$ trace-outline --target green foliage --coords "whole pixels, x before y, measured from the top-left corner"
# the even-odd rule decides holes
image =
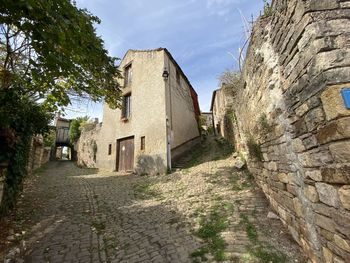
[[[141,183],[134,185],[133,190],[134,188],[135,197],[138,199],[144,200],[151,199],[156,198],[154,199],[159,199],[159,200],[163,198],[158,188],[148,182],[145,182]]]
[[[71,121],[70,125],[69,134],[69,138],[71,143],[76,143],[80,137],[82,128],[83,128],[84,124],[85,124],[88,122],[89,118],[88,116],[83,116],[85,117],[78,117],[75,119]]]
[[[68,0],[53,1],[39,0],[32,1],[22,0],[15,1],[9,0],[3,0],[0,6],[0,24],[1,28],[0,47],[0,57],[3,63],[0,69],[2,84],[2,89],[8,89],[15,83],[20,84],[16,87],[21,89],[22,93],[32,95],[45,100],[47,107],[67,106],[70,102],[69,94],[88,95],[95,101],[105,98],[106,102],[112,107],[116,107],[119,103],[120,91],[116,77],[120,75],[115,63],[116,59],[108,56],[108,52],[103,46],[103,41],[96,35],[94,24],[101,23],[99,19],[91,14],[86,10],[77,8],[75,4]]]
[[[250,254],[254,256],[255,258],[259,259],[259,262],[266,263],[282,263],[287,262],[287,260],[286,255],[278,251],[272,247],[270,246],[265,246],[259,241],[258,236],[258,232],[256,228],[250,221],[247,215],[245,214],[240,214],[241,221],[239,222],[245,226],[247,235],[252,244],[253,245],[248,247]]]
[[[252,174],[247,170],[246,169],[243,173],[239,174],[236,172],[235,172],[229,176],[229,181],[233,191],[240,191],[251,187],[253,184],[254,178]]]
[[[268,0],[263,0],[264,4],[264,16],[268,17],[272,15],[273,13],[272,7],[270,1]]]
[[[51,1],[41,0],[2,0],[0,7],[0,137],[0,162],[7,161],[9,165],[6,173],[4,195],[0,209],[2,213],[6,213],[14,204],[21,187],[22,180],[26,172],[31,137],[35,134],[44,134],[47,130],[51,112],[69,104],[72,96],[78,96],[89,97],[96,102],[103,98],[112,108],[119,106],[120,92],[117,80],[120,75],[116,65],[116,59],[108,56],[108,52],[103,46],[103,41],[95,34],[94,23],[100,23],[98,18],[90,14],[87,10],[80,9],[69,0],[55,0]],[[50,144],[52,140],[48,137],[46,143]]]
[[[254,158],[258,161],[262,161],[263,159],[263,154],[262,154],[260,145],[251,137],[250,137],[247,142],[247,145],[250,156]]]
[[[197,257],[199,256],[203,259],[206,253],[211,253],[216,261],[220,262],[226,260],[225,249],[226,245],[224,240],[220,235],[220,233],[226,230],[228,226],[228,220],[227,222],[228,213],[231,208],[224,203],[219,205],[215,205],[211,210],[210,214],[206,217],[202,217],[199,228],[196,232],[196,235],[201,238],[206,242],[206,245],[191,254],[192,257]]]
[[[237,118],[235,113],[233,109],[230,109],[226,111],[226,116],[229,118],[232,123],[237,123]]]
[[[7,213],[14,205],[17,197],[22,187],[22,181],[27,172],[26,169],[28,161],[28,156],[30,151],[31,139],[33,134],[43,134],[48,132],[48,124],[53,116],[45,111],[45,110],[42,106],[35,103],[26,97],[19,95],[16,89],[12,89],[5,92],[0,92],[0,138],[2,143],[0,143],[0,162],[8,162],[9,165],[5,174],[5,180],[3,197],[0,206],[0,214],[2,215]]]
[[[43,135],[44,143],[45,146],[48,147],[53,147],[55,144],[56,136],[56,132],[54,128],[50,128],[48,132]]]
[[[241,73],[239,72],[227,69],[225,71],[220,74],[219,78],[220,86],[222,86],[226,92],[227,92],[233,96],[234,96],[237,89],[241,86],[242,82],[241,77]]]
[[[261,114],[261,115],[259,119],[259,125],[261,129],[264,134],[268,134],[268,133],[272,132],[272,127],[269,123],[267,119],[267,117],[265,113]]]

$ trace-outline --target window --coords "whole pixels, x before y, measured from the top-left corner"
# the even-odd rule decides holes
[[[123,98],[122,117],[121,115],[122,119],[129,119],[131,115],[131,94],[127,94],[129,95],[125,95]]]
[[[111,155],[112,151],[112,144],[109,144],[108,147],[108,155]]]
[[[142,136],[141,139],[141,150],[145,150],[145,136]]]
[[[176,70],[176,80],[179,85],[180,83],[180,74],[178,70]]]
[[[132,66],[131,64],[125,67],[125,73],[124,86],[129,86],[132,82]]]

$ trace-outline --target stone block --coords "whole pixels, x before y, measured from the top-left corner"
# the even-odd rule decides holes
[[[339,8],[339,2],[336,0],[329,0],[325,1],[315,0],[311,0],[307,2],[306,10],[311,11],[317,11],[328,10],[332,9]]]
[[[293,139],[292,142],[292,146],[294,151],[299,153],[300,152],[306,151],[304,150],[306,149],[305,146],[303,144],[302,140],[299,138],[295,138],[297,139]]]
[[[308,104],[306,103],[304,103],[295,110],[296,114],[298,117],[302,117],[309,109]]]
[[[331,120],[337,118],[341,116],[350,116],[350,110],[345,107],[341,93],[342,88],[346,86],[350,86],[350,84],[346,85],[335,85],[327,87],[327,89],[321,94],[321,98],[323,105],[324,110],[327,118],[327,120]]]
[[[334,159],[337,163],[345,163],[350,162],[350,141],[344,141],[340,142],[332,143],[329,147],[331,153]]]
[[[324,127],[320,129],[316,135],[317,140],[320,144],[324,144],[329,142],[338,140],[343,139],[350,138],[350,120],[349,116],[344,118],[338,119],[330,123],[329,123]]]
[[[303,140],[303,144],[306,149],[310,149],[315,147],[318,146],[318,142],[316,136],[312,135],[304,139]]]
[[[306,124],[308,131],[312,131],[325,121],[325,116],[322,108],[319,107],[311,110],[306,114],[305,119]]]
[[[334,221],[336,224],[336,230],[344,235],[350,240],[350,217],[346,214],[341,211],[337,210],[332,214],[332,217]]]
[[[335,231],[335,224],[333,220],[327,217],[323,216],[319,214],[315,214],[315,221],[316,225],[322,228],[334,233]]]
[[[333,263],[346,263],[346,262],[338,257],[334,257]]]
[[[309,151],[311,152],[306,152],[298,155],[300,161],[303,166],[306,167],[312,168],[313,167],[318,167],[323,166],[329,163],[333,163],[333,159],[329,152],[325,151],[320,151],[314,152],[316,151]]]
[[[318,193],[317,192],[315,187],[310,185],[307,185],[304,190],[304,194],[311,202],[315,202],[314,203],[319,201]]]
[[[321,168],[321,171],[322,181],[329,183],[346,184],[350,184],[350,166],[348,165],[344,165],[346,166],[330,167]]]
[[[327,242],[327,246],[334,254],[338,255],[340,260],[345,260],[341,262],[350,262],[350,253],[340,248],[333,242]],[[334,257],[334,262],[336,262],[335,259]]]
[[[332,206],[338,208],[339,206],[339,201],[338,192],[337,188],[329,184],[323,183],[317,183],[315,184],[319,197],[320,201],[330,206]]]
[[[334,241],[334,233],[327,230],[321,228],[320,231],[321,236],[325,238],[326,240],[330,241]]]
[[[295,212],[298,217],[303,218],[304,213],[303,212],[303,208],[301,203],[297,197],[293,199],[294,209]]]
[[[346,240],[340,236],[336,234],[334,236],[334,241],[337,246],[342,249],[348,252],[350,252],[350,246],[349,241]]]
[[[292,195],[297,196],[297,187],[295,185],[287,184],[287,191],[292,194]]]
[[[339,193],[339,197],[342,205],[345,209],[350,210],[350,186],[348,185],[340,188],[338,192]]]
[[[306,171],[305,174],[306,177],[311,179],[315,181],[322,181],[322,177],[321,172],[320,170],[315,170],[311,171]]]
[[[296,137],[298,137],[307,132],[307,128],[306,124],[304,120],[304,118],[303,118],[301,119],[300,119],[294,123],[294,132]]]
[[[328,248],[324,247],[322,248],[323,254],[324,263],[333,263],[333,254]]]
[[[331,218],[333,215],[335,211],[335,208],[333,207],[331,207],[322,203],[313,203],[312,205],[314,212]]]

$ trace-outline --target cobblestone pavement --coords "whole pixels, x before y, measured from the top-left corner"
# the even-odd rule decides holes
[[[225,262],[266,262],[252,253],[252,242],[247,234],[247,225],[242,221],[243,217],[256,226],[260,241],[271,251],[282,251],[286,256],[286,262],[303,262],[299,249],[282,226],[279,220],[267,218],[268,208],[267,202],[263,195],[252,182],[246,183],[240,179],[245,174],[232,168],[232,157],[221,157],[221,152],[209,150],[213,145],[206,145],[193,154],[191,168],[181,170],[170,175],[141,177],[129,174],[125,175],[107,172],[98,172],[94,169],[80,169],[71,162],[51,162],[34,176],[28,179],[16,212],[14,231],[17,241],[25,250],[16,262],[166,262],[198,262],[206,260],[214,262],[213,256],[209,252],[205,257],[192,255],[207,242],[196,235],[196,231],[214,205],[226,203],[231,204],[231,210],[225,219],[228,223],[227,228],[219,234],[225,242]]]

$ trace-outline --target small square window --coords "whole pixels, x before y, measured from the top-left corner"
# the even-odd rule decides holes
[[[142,136],[141,139],[141,150],[145,150],[145,136]]]
[[[108,155],[111,155],[112,151],[112,144],[109,144],[108,147]]]

